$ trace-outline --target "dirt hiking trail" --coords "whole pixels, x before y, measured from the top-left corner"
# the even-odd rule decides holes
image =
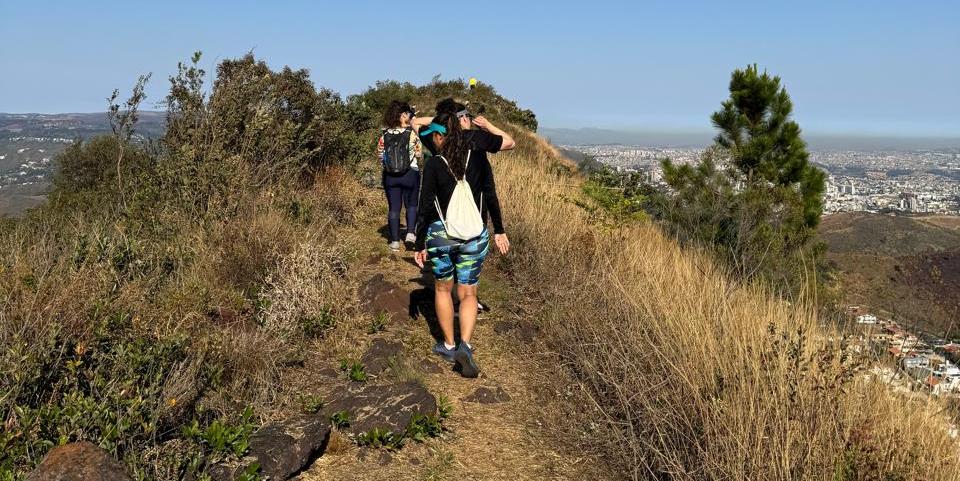
[[[568,416],[574,389],[554,356],[546,351],[533,322],[524,315],[522,296],[512,288],[498,268],[500,256],[492,245],[481,278],[480,299],[491,308],[490,312],[481,312],[473,338],[481,373],[478,379],[464,379],[446,362],[429,352],[435,341],[432,331],[439,335],[433,313],[432,280],[413,263],[413,250],[389,251],[381,232],[373,226],[382,225],[383,213],[378,212],[379,219],[370,218],[369,229],[355,234],[361,248],[351,272],[357,285],[359,308],[368,315],[362,320],[370,325],[355,326],[349,340],[374,382],[383,381],[419,384],[453,409],[444,423],[444,435],[421,442],[408,441],[400,450],[360,447],[333,434],[325,453],[294,480],[315,481],[336,479],[379,480],[546,480],[611,479],[598,459],[578,451]],[[332,364],[328,359],[307,370],[329,376]],[[339,393],[330,391],[327,397],[336,398]]]

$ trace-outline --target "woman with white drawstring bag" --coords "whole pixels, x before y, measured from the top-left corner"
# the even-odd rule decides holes
[[[491,166],[485,155],[475,155],[475,152],[494,153],[503,148],[504,137],[482,130],[463,130],[455,114],[442,113],[434,118],[431,124],[420,133],[421,137],[428,137],[437,148],[439,154],[429,158],[422,170],[415,261],[422,268],[429,259],[435,279],[435,305],[438,321],[444,337],[433,347],[433,352],[456,364],[464,377],[476,377],[479,372],[474,356],[474,347],[470,342],[477,316],[477,286],[482,265],[488,251],[490,236],[483,220],[488,214],[494,229],[494,243],[502,254],[508,253],[510,245],[504,229]],[[459,345],[454,338],[452,289],[455,279],[458,285],[460,332]]]

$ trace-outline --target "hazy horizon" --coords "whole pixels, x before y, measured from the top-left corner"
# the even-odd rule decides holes
[[[707,129],[609,129],[591,127],[573,128],[542,126],[538,132],[556,145],[640,145],[670,147],[703,147],[712,143],[717,130]],[[886,150],[907,149],[960,149],[960,136],[884,135],[869,135],[852,133],[812,132],[805,132],[801,135],[812,149]]]

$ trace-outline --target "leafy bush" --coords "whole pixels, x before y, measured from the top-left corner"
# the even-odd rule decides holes
[[[380,81],[363,93],[350,97],[348,103],[373,112],[383,112],[391,100],[401,100],[416,104],[422,114],[431,114],[434,106],[439,100],[450,97],[467,104],[474,114],[484,115],[495,121],[505,121],[519,125],[531,131],[537,131],[538,124],[535,114],[530,110],[521,108],[514,102],[499,95],[493,87],[480,81],[472,89],[461,79],[444,81],[437,76],[429,83],[418,87],[407,82],[387,81]]]
[[[217,419],[207,426],[201,427],[199,421],[195,419],[190,425],[184,427],[182,431],[184,436],[201,442],[208,451],[217,457],[230,456],[242,457],[249,450],[249,438],[256,426],[253,420],[253,410],[248,406],[241,414],[239,420],[234,424],[227,423]]]
[[[405,443],[405,439],[403,435],[394,433],[391,431],[375,427],[369,431],[359,434],[356,439],[357,445],[374,448],[385,448],[391,450],[397,450],[403,447]]]
[[[319,337],[325,332],[335,326],[335,320],[332,315],[330,309],[327,308],[322,310],[318,315],[305,317],[301,322],[303,332],[306,337],[311,338]]]
[[[8,375],[0,376],[0,388],[7,394],[0,399],[0,415],[6,420],[5,429],[0,434],[0,469],[21,473],[38,462],[46,451],[54,446],[80,440],[89,440],[120,457],[158,435],[165,421],[166,405],[173,401],[163,397],[168,371],[188,357],[185,339],[148,339],[132,333],[129,315],[118,314],[103,320],[96,333],[89,341],[65,337],[63,331],[51,331],[44,339],[18,339],[8,344],[9,349],[0,353],[0,366]]]
[[[157,141],[144,141],[133,133],[145,76],[129,100],[109,107],[117,133],[75,143],[56,159],[59,165],[49,203],[0,229],[4,268],[0,270],[0,301],[5,309],[0,335],[0,474],[20,480],[54,445],[88,439],[108,449],[140,479],[180,479],[200,472],[199,452],[238,455],[254,424],[237,406],[276,409],[278,396],[290,396],[278,382],[291,352],[303,351],[303,340],[330,332],[341,309],[350,308],[344,248],[335,243],[363,201],[348,170],[370,144],[371,114],[312,84],[304,70],[273,71],[250,55],[222,63],[208,93],[198,54],[171,78],[167,133]]]
[[[647,218],[646,212],[650,209],[650,198],[653,192],[652,188],[647,184],[639,172],[628,172],[620,173],[605,167],[591,173],[588,181],[583,184],[583,191],[611,216],[615,222],[634,221],[639,221]]]
[[[341,429],[350,425],[349,417],[350,418],[349,412],[344,410],[340,410],[332,414],[330,418],[331,423],[336,429]]]

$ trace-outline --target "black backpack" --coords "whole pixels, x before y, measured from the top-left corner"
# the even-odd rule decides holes
[[[412,133],[409,129],[399,133],[383,132],[384,154],[384,171],[391,174],[404,174],[410,169],[412,161],[409,149],[410,137]]]

